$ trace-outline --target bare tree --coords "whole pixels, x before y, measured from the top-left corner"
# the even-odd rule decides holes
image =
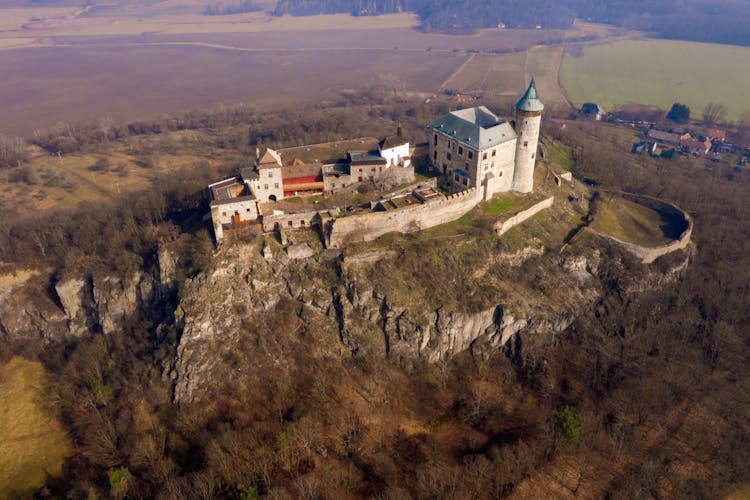
[[[22,162],[27,160],[26,145],[23,139],[16,137],[0,135],[0,168],[15,166]]]
[[[714,102],[709,102],[705,107],[703,111],[703,115],[704,121],[707,125],[716,125],[716,124],[724,121],[726,116],[727,110],[726,106],[720,103]]]

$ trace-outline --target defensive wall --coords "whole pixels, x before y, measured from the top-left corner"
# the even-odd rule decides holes
[[[321,218],[328,214],[315,211],[309,211],[293,214],[289,214],[263,215],[262,220],[263,232],[270,232],[275,231],[277,227],[285,230],[294,229],[307,229],[320,224]]]
[[[551,207],[554,202],[554,195],[540,202],[525,210],[518,213],[506,220],[495,223],[494,227],[498,235],[499,236],[503,235],[512,228],[522,223],[542,211]]]
[[[643,246],[623,241],[609,235],[587,228],[596,234],[616,243],[640,259],[643,264],[652,264],[657,258],[675,251],[684,249],[690,244],[693,227],[693,222],[689,214],[677,206],[662,200],[643,195],[638,195],[627,193],[619,193],[619,195],[625,199],[645,206],[654,210],[665,214],[676,219],[677,223],[681,225],[682,231],[679,238],[670,243],[658,246],[652,247]]]
[[[482,193],[475,188],[470,189],[419,205],[406,207],[391,211],[377,212],[338,218],[327,221],[324,228],[324,232],[326,243],[329,248],[337,248],[345,243],[364,242],[371,241],[387,233],[393,232],[408,233],[415,232],[452,221],[458,219],[482,201]]]

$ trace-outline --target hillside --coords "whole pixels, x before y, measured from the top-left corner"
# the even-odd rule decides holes
[[[414,234],[393,235],[331,251],[313,231],[290,232],[291,243],[309,246],[313,255],[299,259],[271,234],[239,233],[217,252],[212,244],[201,190],[227,165],[179,173],[156,169],[147,188],[104,198],[39,218],[20,213],[0,223],[0,260],[4,262],[0,306],[0,360],[17,355],[43,362],[52,386],[43,394],[72,440],[64,477],[49,477],[39,495],[76,498],[89,496],[202,498],[303,497],[541,497],[553,490],[558,497],[721,497],[750,483],[750,392],[748,388],[748,272],[748,171],[687,158],[668,161],[629,155],[634,131],[588,122],[547,120],[542,127],[545,156],[536,170],[537,193],[526,196],[497,197],[454,222]],[[132,124],[117,135],[97,134],[83,126],[70,132],[82,154],[120,153],[130,144],[158,153],[177,129],[219,162],[251,157],[256,146],[337,140],[354,130],[373,137],[396,119],[416,142],[423,138],[423,124],[448,109],[447,103],[365,95],[338,106],[291,107],[271,116],[238,107]],[[613,243],[581,229],[591,222],[593,200],[605,190],[633,192],[668,199],[687,209],[695,221],[695,245],[644,265]],[[615,224],[628,238],[642,226],[663,223],[637,207],[605,207],[602,231]],[[499,237],[495,225],[549,194],[556,198],[554,206]],[[556,181],[554,176],[568,169],[589,183]]]

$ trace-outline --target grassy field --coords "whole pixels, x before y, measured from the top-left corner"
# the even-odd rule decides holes
[[[675,232],[671,221],[663,214],[639,204],[620,198],[610,198],[602,201],[600,211],[596,216],[592,225],[593,229],[612,236],[623,241],[649,246],[664,244],[672,241]]]
[[[0,368],[0,453],[0,498],[14,497],[25,498],[44,482],[47,474],[55,475],[60,473],[64,457],[68,454],[70,447],[67,437],[61,426],[49,413],[42,403],[45,380],[45,373],[41,364],[27,361],[20,358],[15,358]]]
[[[673,102],[681,102],[690,106],[694,117],[699,116],[707,103],[718,102],[727,105],[729,119],[736,119],[744,111],[750,110],[750,94],[746,90],[747,82],[750,77],[750,48],[724,45],[662,40],[623,40],[615,42],[586,46],[581,57],[566,55],[561,72],[562,83],[575,103],[580,104],[587,101],[596,102],[608,109],[628,103],[655,105],[667,110]]]

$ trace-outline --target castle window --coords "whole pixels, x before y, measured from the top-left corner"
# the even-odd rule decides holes
[[[362,182],[363,178],[361,176],[359,177],[358,178],[358,182]]]
[[[531,158],[534,159],[535,158],[535,154],[532,154]]]
[[[291,228],[293,225],[293,221],[290,220],[288,223],[288,224]]]
[[[492,157],[495,157],[496,155],[496,150],[493,149],[492,152]]]
[[[528,147],[528,141],[524,141],[524,147]]]
[[[463,155],[463,148],[460,146],[459,145],[458,151],[459,155]]]
[[[451,153],[449,152],[447,152],[447,159],[450,160],[452,159]]]
[[[248,208],[247,207],[246,212],[250,212],[251,210],[252,209]]]
[[[436,133],[434,136],[434,145],[437,145],[438,143],[438,136]]]
[[[486,160],[487,158],[487,153],[485,153],[487,152],[483,153],[483,160]]]
[[[499,177],[502,177],[503,175],[503,171],[500,171],[499,173]]]
[[[268,190],[269,188],[268,184],[265,184],[264,186],[264,190]]]
[[[274,186],[277,190],[279,187],[279,183],[275,183]]]
[[[268,172],[268,177],[271,178],[273,177],[273,172],[271,171]]]
[[[452,144],[450,140],[448,142],[448,146],[449,150],[451,148],[451,144]]]
[[[434,157],[433,155],[434,160],[437,160],[437,157],[438,153],[436,149],[434,152]]]
[[[226,217],[227,213],[226,212],[222,212],[222,216]]]
[[[468,186],[468,178],[464,178],[463,180],[463,184],[467,186]]]
[[[468,157],[469,159],[473,159],[473,153],[470,149],[468,152]]]

